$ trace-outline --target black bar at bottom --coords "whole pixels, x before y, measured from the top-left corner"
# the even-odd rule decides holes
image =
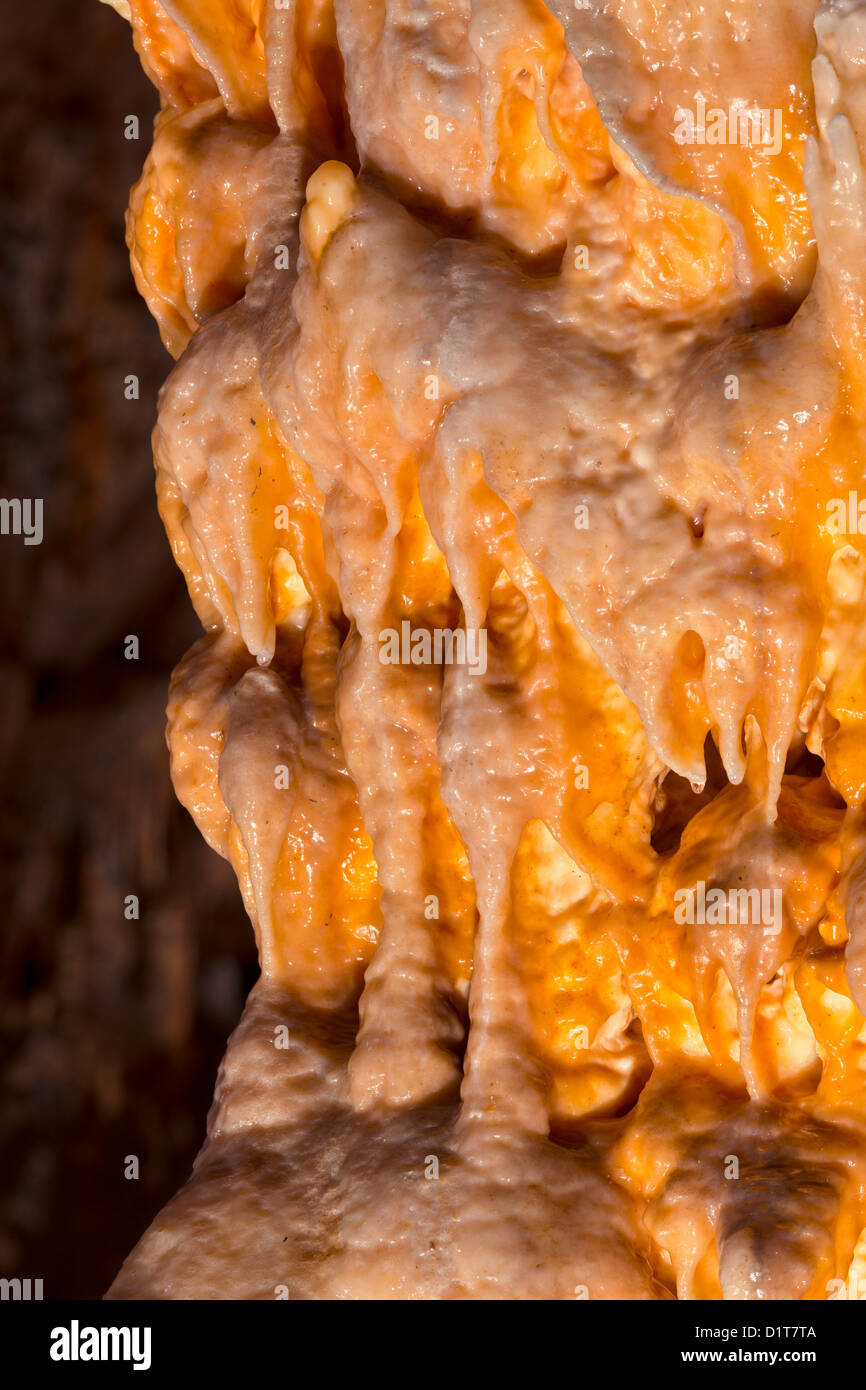
[[[515,1310],[499,1325],[500,1304],[468,1314],[425,1312],[419,1325],[395,1304],[346,1303],[274,1302],[162,1302],[156,1303],[0,1302],[3,1361],[57,1381],[110,1374],[164,1382],[178,1374],[208,1375],[217,1386],[237,1384],[237,1390],[254,1390],[252,1380],[282,1371],[293,1379],[354,1375],[361,1379],[464,1377],[477,1363],[486,1380],[502,1357],[513,1375],[517,1336],[532,1371],[549,1378],[552,1360],[562,1361],[576,1378],[605,1372],[634,1377],[638,1384],[676,1368],[700,1373],[708,1366],[729,1370],[759,1366],[769,1373],[804,1367],[824,1376],[860,1366],[866,1325],[861,1309],[828,1303],[618,1303],[579,1301],[519,1328]]]

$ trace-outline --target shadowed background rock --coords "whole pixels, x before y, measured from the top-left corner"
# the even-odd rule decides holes
[[[44,0],[36,7],[6,7],[0,23],[4,91],[0,131],[5,182],[0,279],[2,496],[44,498],[45,536],[41,546],[24,547],[21,537],[0,536],[0,832],[3,916],[1,939],[0,1276],[43,1278],[45,1298],[101,1297],[128,1248],[188,1172],[203,1129],[217,1064],[253,973],[253,944],[230,870],[204,844],[171,793],[163,729],[168,673],[198,632],[154,506],[150,432],[168,359],[132,281],[123,236],[123,211],[148,149],[157,99],[133,52],[126,24],[103,5]],[[124,400],[123,379],[130,372],[141,377],[140,400]],[[140,140],[124,139],[125,115],[140,116]],[[124,660],[125,635],[140,637],[139,661]],[[124,1179],[124,1157],[139,1156],[140,1180]],[[140,898],[140,920],[123,917],[128,893]]]

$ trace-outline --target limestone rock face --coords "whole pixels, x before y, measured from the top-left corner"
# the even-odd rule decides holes
[[[153,440],[159,510],[204,633],[174,670],[167,715],[172,781],[207,843],[234,867],[262,970],[227,1049],[195,1172],[123,1263],[110,1298],[821,1300],[863,1265],[866,1216],[862,885],[866,862],[866,548],[859,520],[865,426],[866,2],[789,0],[766,13],[749,0],[561,5],[532,0],[443,0],[435,5],[369,0],[129,0],[136,46],[162,104],[126,223],[133,275],[176,362],[161,392]],[[165,931],[166,997],[190,959]]]

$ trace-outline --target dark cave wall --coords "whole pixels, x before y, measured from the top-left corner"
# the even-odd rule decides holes
[[[0,208],[1,496],[44,499],[43,543],[26,547],[21,536],[0,535],[0,1275],[43,1278],[45,1298],[100,1297],[140,1230],[187,1174],[202,1136],[215,1070],[255,969],[252,936],[229,868],[209,851],[170,791],[163,713],[170,670],[199,632],[156,513],[150,443],[157,389],[171,366],[129,272],[122,224],[126,200],[146,155],[157,100],[138,63],[127,24],[97,0],[40,0],[38,6],[6,7],[0,20],[4,94],[0,130],[4,191]],[[140,399],[125,400],[123,382],[129,372],[140,377]],[[141,1160],[138,1182],[124,1179],[124,1158],[133,1153]],[[124,139],[124,116],[140,117],[139,141]],[[123,900],[132,893],[140,899],[139,920],[126,919]],[[124,660],[124,638],[139,637],[140,660]]]

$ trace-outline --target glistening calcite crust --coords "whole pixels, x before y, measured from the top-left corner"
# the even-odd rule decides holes
[[[173,782],[210,844],[233,863],[256,934],[263,975],[229,1044],[197,1169],[124,1263],[110,1298],[821,1299],[861,1266],[866,1208],[862,930],[866,551],[856,520],[863,440],[866,5],[850,0],[780,5],[768,25],[749,3],[545,6],[540,0],[277,4],[243,0],[130,0],[137,45],[164,99],[151,154],[130,205],[129,238],[136,279],[177,362],[162,393],[154,443],[160,512],[207,634],[175,672],[168,716]],[[729,114],[746,87],[779,148]],[[674,136],[699,94],[698,140]],[[854,506],[854,528],[829,524],[841,505]]]

